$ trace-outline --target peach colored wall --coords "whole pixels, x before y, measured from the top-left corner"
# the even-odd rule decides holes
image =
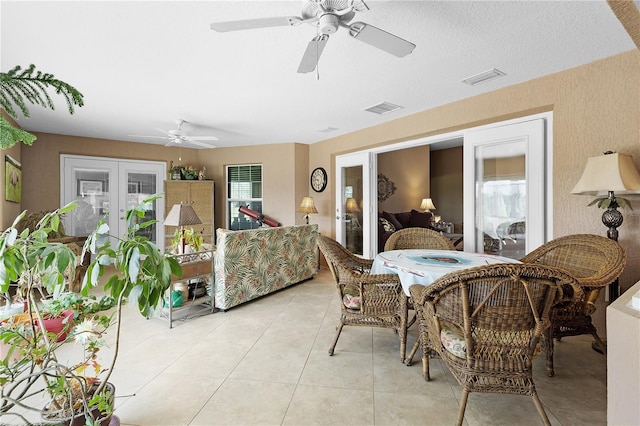
[[[456,147],[442,150],[431,151],[431,193],[436,209],[434,213],[441,216],[441,220],[453,223],[457,225],[461,225],[463,221],[463,147]],[[456,232],[461,232],[461,228],[456,226]]]
[[[386,200],[379,203],[378,211],[403,212],[419,209],[422,199],[430,196],[430,152],[429,145],[411,148],[383,153],[377,156],[378,172],[388,177],[397,187],[395,193]]]
[[[309,156],[333,174],[336,155],[392,143],[425,137],[553,110],[553,236],[584,232],[605,235],[605,230],[600,221],[601,211],[593,207],[586,208],[589,198],[570,194],[571,189],[582,173],[587,157],[601,154],[604,150],[612,150],[632,155],[636,164],[640,169],[640,51],[634,50],[554,74],[456,102],[311,145]],[[640,277],[640,218],[638,213],[626,211],[624,222],[620,229],[620,242],[628,251],[628,265],[621,279],[621,289],[626,289]],[[335,235],[334,222],[329,215],[319,219],[320,231],[326,235]],[[318,201],[333,207],[334,188],[330,187]],[[629,196],[633,207],[640,208],[640,197]]]
[[[220,148],[200,151],[200,160],[207,169],[207,176],[214,179],[216,183],[215,218],[215,227],[225,227],[226,207],[225,166],[243,164],[263,164],[263,213],[284,225],[303,224],[301,215],[296,212],[302,197],[310,193],[310,187],[308,181],[308,146],[291,143],[271,145],[263,145],[229,148]],[[305,186],[303,178],[307,181]]]
[[[18,203],[6,201],[4,193],[5,189],[5,155],[9,155],[14,159],[21,162],[21,144],[16,144],[10,148],[0,150],[2,166],[0,176],[0,190],[2,193],[0,204],[0,225],[3,230],[10,226],[15,218],[22,210],[21,203]],[[3,111],[0,112],[14,127],[19,127],[17,123]],[[24,181],[23,179],[22,198],[25,194]]]
[[[601,211],[594,207],[585,207],[591,198],[569,194],[582,172],[588,156],[598,155],[607,149],[633,155],[636,166],[640,166],[640,51],[634,50],[618,55],[554,74],[435,108],[308,146],[308,152],[300,154],[295,143],[205,150],[182,150],[183,160],[207,166],[207,174],[216,180],[216,226],[220,226],[224,213],[225,188],[223,182],[225,164],[260,163],[265,165],[264,212],[285,224],[300,223],[296,211],[303,188],[314,197],[319,214],[312,217],[324,235],[335,235],[335,157],[340,154],[453,131],[553,110],[553,236],[584,232],[605,235],[605,230],[600,221]],[[31,209],[58,207],[59,201],[59,153],[111,156],[126,152],[127,158],[142,158],[168,161],[177,158],[177,149],[112,141],[42,134],[34,147],[23,147],[21,155],[25,177],[23,207]],[[628,265],[620,281],[623,291],[640,278],[640,213],[627,211],[620,232],[620,242],[628,251]],[[325,167],[329,176],[329,185],[323,193],[314,193],[308,183],[309,171],[316,167]],[[632,205],[640,209],[640,197],[629,196]],[[297,164],[298,159],[308,157],[307,164]],[[602,315],[605,310],[599,309],[596,314]],[[304,182],[296,182],[303,176]]]
[[[201,168],[197,150],[150,144],[144,144],[42,133],[36,133],[38,138],[32,147],[22,146],[23,170],[24,185],[27,189],[23,194],[23,208],[32,211],[54,209],[60,206],[60,154],[71,154],[115,158],[163,161],[167,162],[167,171],[171,160],[176,164],[192,165],[197,168]],[[177,160],[181,154],[182,161]]]

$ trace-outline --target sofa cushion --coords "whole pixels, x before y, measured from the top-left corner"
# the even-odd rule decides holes
[[[396,231],[396,229],[394,225],[388,220],[382,217],[380,217],[379,220],[385,232],[392,232]]]
[[[410,227],[414,227],[429,228],[431,224],[432,220],[432,214],[428,212],[420,212],[414,209],[409,213],[411,214],[409,224]]]
[[[390,222],[394,226],[396,231],[397,230],[401,229],[404,227],[399,221],[395,214],[384,211],[382,213],[382,217]]]
[[[395,213],[393,214],[396,218],[403,228],[410,227],[411,212],[402,212],[400,213]]]

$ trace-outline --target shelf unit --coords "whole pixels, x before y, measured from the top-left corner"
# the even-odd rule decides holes
[[[168,301],[168,306],[164,307],[161,316],[169,320],[169,328],[173,328],[174,314],[185,313],[179,318],[184,320],[194,317],[209,314],[215,312],[215,304],[213,294],[213,286],[214,278],[213,274],[214,250],[208,250],[195,253],[179,254],[173,255],[180,264],[182,268],[182,277],[173,276],[169,290]],[[175,284],[179,282],[189,282],[197,280],[206,280],[206,291],[205,295],[198,297],[194,296],[188,300],[185,300],[182,306],[178,307],[172,307],[173,303],[173,299],[172,294],[175,288]]]

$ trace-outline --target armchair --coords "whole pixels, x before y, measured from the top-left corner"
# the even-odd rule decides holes
[[[423,343],[423,362],[426,368],[426,379],[430,379],[429,372],[427,348],[435,351],[463,388],[458,415],[457,424],[462,425],[469,392],[500,393],[531,396],[543,424],[550,424],[537,393],[532,375],[532,360],[538,351],[539,341],[544,331],[549,325],[549,316],[552,306],[564,297],[563,288],[570,286],[573,293],[577,295],[581,293],[577,280],[561,270],[536,265],[514,264],[495,264],[448,274],[427,287],[416,285],[409,287],[415,303],[421,311],[421,327]]]
[[[554,353],[554,339],[560,339],[565,336],[573,336],[585,334],[590,334],[594,337],[596,345],[606,354],[606,346],[598,334],[596,327],[592,324],[591,316],[596,309],[595,302],[602,288],[607,286],[621,275],[626,265],[626,254],[624,250],[616,241],[598,235],[586,234],[577,234],[557,238],[542,245],[521,259],[525,263],[534,263],[563,269],[576,277],[583,291],[583,296],[570,303],[563,303],[553,308],[550,316],[551,326],[546,332],[544,346],[547,357],[547,370],[549,377],[554,375],[553,357]]]
[[[334,240],[325,236],[318,236],[318,245],[326,260],[333,277],[336,282],[341,304],[341,315],[335,338],[329,350],[329,356],[333,354],[344,325],[388,328],[396,330],[400,339],[400,357],[403,362],[406,352],[407,299],[403,292],[398,276],[394,274],[369,274],[372,261],[360,258],[347,250],[340,244]]]

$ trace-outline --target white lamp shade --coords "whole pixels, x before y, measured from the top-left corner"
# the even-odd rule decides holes
[[[610,190],[618,194],[631,194],[640,192],[640,175],[637,170],[630,155],[614,153],[588,158],[587,163],[581,178],[573,189],[571,193],[576,194],[599,195],[606,195]]]
[[[421,209],[426,211],[435,210],[436,208],[431,198],[424,198],[421,203],[420,208]]]
[[[175,204],[172,208],[169,213],[166,217],[164,221],[164,225],[173,226],[183,226],[200,224],[202,223],[200,219],[197,215],[192,206],[188,204]]]

